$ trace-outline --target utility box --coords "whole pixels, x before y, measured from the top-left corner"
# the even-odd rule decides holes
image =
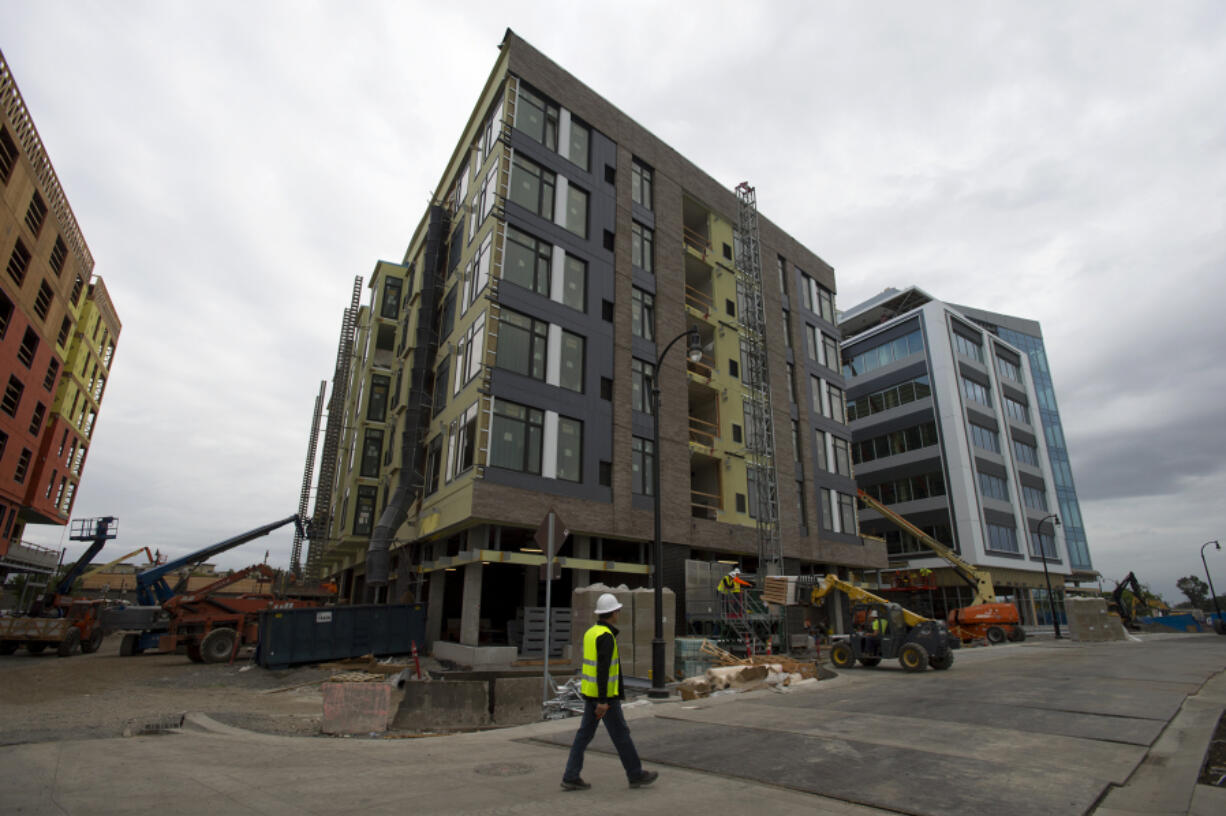
[[[266,610],[260,613],[257,661],[263,668],[283,668],[290,665],[342,659],[367,655],[409,655],[415,643],[420,649],[424,644],[425,628],[425,613],[423,604],[397,605],[369,605],[316,607]]]

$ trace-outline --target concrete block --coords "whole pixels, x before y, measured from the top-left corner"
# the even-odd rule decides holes
[[[496,678],[493,682],[493,722],[499,726],[518,725],[536,722],[542,720],[542,704],[544,685],[543,676],[514,678]]]
[[[463,729],[491,724],[489,700],[489,682],[485,680],[466,681],[408,682],[404,688],[404,696],[392,724],[393,729],[414,731]]]
[[[327,682],[322,685],[323,697],[323,715],[321,729],[324,733],[337,734],[381,733],[387,730],[391,717],[391,700],[392,686],[387,683],[359,683]]]
[[[1072,640],[1082,642],[1106,642],[1126,639],[1127,635],[1119,618],[1107,612],[1105,599],[1097,598],[1066,598],[1069,636]]]

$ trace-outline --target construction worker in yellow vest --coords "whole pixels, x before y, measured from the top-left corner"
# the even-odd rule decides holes
[[[888,623],[886,619],[883,615],[879,615],[878,610],[874,609],[870,613],[870,627],[873,634],[880,635],[884,635],[888,627]]]
[[[581,778],[585,749],[595,735],[599,723],[603,721],[622,762],[631,788],[649,786],[658,776],[658,772],[643,769],[621,707],[625,695],[617,641],[618,630],[614,627],[622,605],[612,593],[604,593],[598,598],[595,611],[598,621],[584,633],[580,693],[585,702],[584,712],[569,755],[561,784],[564,790],[587,790],[592,786]]]

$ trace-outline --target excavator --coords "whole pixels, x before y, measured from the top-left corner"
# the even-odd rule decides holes
[[[1108,611],[1117,614],[1125,628],[1134,631],[1139,631],[1141,627],[1136,621],[1136,607],[1144,604],[1143,591],[1134,573],[1130,571],[1116,586],[1112,593],[1111,600],[1108,606]],[[1123,594],[1126,589],[1133,591],[1131,601],[1125,602]]]
[[[960,647],[961,641],[951,634],[945,623],[921,616],[832,574],[819,578],[815,576],[767,577],[767,583],[785,582],[787,588],[782,591],[788,605],[821,605],[829,591],[836,590],[843,592],[853,603],[853,608],[863,608],[872,621],[874,611],[878,620],[884,620],[884,626],[868,631],[857,631],[844,640],[837,641],[830,649],[831,662],[838,668],[850,668],[857,662],[866,667],[876,667],[882,659],[897,659],[904,670],[919,673],[929,666],[937,670],[948,670],[954,662],[953,650]]]
[[[983,639],[992,644],[1004,643],[1005,639],[1019,643],[1025,639],[1025,632],[1021,625],[1019,612],[1014,604],[995,602],[996,595],[990,573],[965,561],[954,550],[928,535],[864,491],[857,490],[860,500],[898,527],[932,550],[952,566],[955,573],[971,587],[974,593],[971,605],[950,611],[947,620],[949,630],[963,642]]]

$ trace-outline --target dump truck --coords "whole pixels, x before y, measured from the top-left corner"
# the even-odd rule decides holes
[[[11,655],[23,646],[30,654],[40,654],[49,648],[55,648],[60,657],[97,651],[105,635],[99,620],[104,601],[71,599],[72,586],[85,571],[107,540],[117,535],[117,521],[113,516],[73,521],[70,536],[71,540],[87,540],[92,542],[85,552],[66,572],[59,582],[45,596],[38,598],[24,614],[0,618],[0,655]]]
[[[964,560],[951,548],[925,533],[863,490],[857,490],[858,498],[900,529],[908,533],[951,565],[955,574],[969,585],[973,592],[972,604],[948,612],[947,627],[964,642],[983,639],[992,645],[1008,641],[1021,642],[1026,638],[1017,607],[1013,604],[997,602],[993,581],[989,572]]]
[[[904,670],[917,673],[928,667],[938,670],[950,669],[954,661],[953,651],[961,646],[961,640],[951,633],[944,622],[921,616],[832,574],[820,578],[816,576],[775,576],[767,578],[767,595],[785,605],[821,605],[830,591],[837,590],[845,594],[853,604],[853,611],[877,612],[877,617],[885,621],[884,631],[874,631],[870,626],[864,631],[857,631],[835,642],[830,649],[831,662],[838,668],[850,668],[858,662],[864,667],[875,667],[884,659],[897,659]]]

